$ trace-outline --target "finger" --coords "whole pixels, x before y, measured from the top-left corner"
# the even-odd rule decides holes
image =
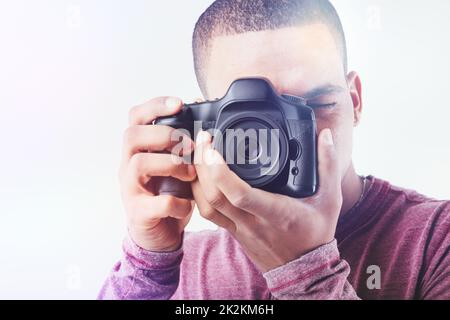
[[[260,189],[253,188],[244,181],[232,171],[228,168],[224,166],[217,166],[211,174],[211,182],[215,184],[220,191],[231,204],[233,207],[238,208],[252,215],[260,217],[269,220],[274,220],[274,215],[277,215],[279,219],[284,213],[288,212],[288,207],[292,200],[289,197],[273,193],[270,193]],[[295,204],[299,209],[300,212],[301,210],[302,203]]]
[[[209,203],[213,202],[216,209],[220,206],[224,208],[229,204],[233,208],[239,208],[241,211],[270,220],[278,219],[289,212],[289,207],[293,200],[289,197],[264,191],[259,189],[253,188],[230,169],[221,155],[215,150],[213,150],[208,137],[199,135],[197,141],[201,143],[206,140],[208,142],[201,144],[202,153],[207,160],[202,162],[207,164],[198,165],[196,161],[195,163],[199,181],[206,181],[202,185],[207,190],[213,190],[217,187],[218,191],[213,191]],[[301,212],[303,204],[299,202],[295,205]],[[245,215],[241,215],[235,219],[250,219]],[[199,148],[197,143],[196,150],[196,155]],[[226,213],[223,208],[218,211]],[[275,212],[277,217],[273,216]]]
[[[174,97],[157,97],[145,103],[132,108],[129,113],[129,125],[144,125],[149,124],[159,117],[168,116],[173,115],[177,113],[181,110],[183,104],[181,99]]]
[[[191,201],[192,210],[191,211],[185,218],[179,219],[178,229],[179,233],[182,233],[189,222],[191,218],[193,213],[193,209],[195,206],[195,202],[193,201]]]
[[[325,129],[320,132],[318,142],[318,156],[319,178],[319,188],[317,196],[321,197],[322,196],[327,197],[334,194],[340,193],[341,189],[341,178],[339,173],[339,169],[338,160],[333,139],[332,134],[330,129]]]
[[[133,219],[139,219],[143,221],[151,219],[161,219],[170,217],[178,219],[183,219],[187,218],[193,209],[192,201],[175,197],[170,195],[151,196],[141,195],[129,202],[132,207],[129,211],[133,213]]]
[[[182,163],[183,159],[174,155],[166,154],[144,153],[138,153],[132,157],[129,163],[129,179],[132,184],[137,184],[141,187],[145,186],[153,176],[162,177],[166,177],[170,176],[178,179],[182,181],[192,181],[197,177],[194,165]]]
[[[188,155],[194,150],[194,144],[191,139],[180,131],[167,126],[149,125],[139,125],[137,126],[132,126],[127,129],[124,135],[124,145],[123,150],[125,159],[128,159],[135,154],[141,152],[146,152],[169,151],[175,150],[177,155]]]
[[[212,207],[224,215],[235,223],[247,223],[249,214],[233,206],[230,202],[217,186],[215,177],[222,168],[229,168],[219,153],[212,149],[211,142],[211,137],[207,132],[202,132],[198,135],[196,149],[194,157],[197,157],[195,164],[198,178],[204,197],[211,208]],[[208,158],[212,156],[217,158]],[[226,179],[228,177],[220,177]]]
[[[197,204],[199,212],[202,217],[227,230],[233,233],[236,231],[236,224],[230,219],[226,216],[222,214],[210,205],[206,199],[203,191],[198,180],[192,183],[192,190],[196,204]]]

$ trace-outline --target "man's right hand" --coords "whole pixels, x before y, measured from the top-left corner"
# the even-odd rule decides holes
[[[180,111],[182,104],[181,99],[170,97],[159,97],[131,109],[129,119],[129,128],[125,131],[122,161],[119,174],[122,198],[127,215],[128,231],[133,241],[140,247],[147,250],[159,252],[173,251],[180,247],[182,239],[182,233],[192,214],[194,205],[193,201],[179,198],[169,195],[159,195],[156,186],[154,177],[172,177],[189,182],[196,179],[195,167],[191,164],[184,164],[179,155],[170,154],[173,148],[178,143],[171,140],[174,129],[166,126],[150,125],[153,121],[159,117],[174,115]],[[194,143],[187,137],[191,142],[189,150],[183,148],[183,155],[188,155],[194,150]]]

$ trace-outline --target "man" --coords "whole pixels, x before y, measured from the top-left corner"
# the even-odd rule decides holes
[[[356,174],[351,160],[353,128],[359,124],[362,112],[361,81],[356,72],[347,72],[347,58],[345,38],[339,17],[328,0],[216,0],[199,18],[193,36],[194,61],[199,85],[206,99],[222,97],[233,80],[247,76],[268,78],[278,93],[304,97],[315,111],[318,128],[318,157],[320,188],[315,196],[300,200],[251,188],[231,171],[211,146],[211,137],[202,131],[187,153],[193,150],[198,161],[193,164],[177,164],[169,153],[174,146],[170,138],[174,129],[163,126],[147,125],[158,117],[176,114],[181,109],[181,99],[170,97],[157,98],[130,110],[130,126],[125,135],[124,154],[120,172],[123,200],[127,212],[129,236],[124,242],[124,257],[114,268],[98,297],[105,299],[450,299],[450,203],[431,199],[411,191],[392,186],[388,182],[372,177],[361,177]],[[166,175],[191,183],[195,201],[157,194],[156,179]],[[219,226],[219,230],[189,233],[183,231],[191,216],[194,203],[198,206],[200,214]],[[206,156],[213,162],[204,161]]]

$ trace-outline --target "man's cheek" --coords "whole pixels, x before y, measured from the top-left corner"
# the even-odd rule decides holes
[[[348,125],[336,127],[334,133],[336,150],[339,161],[339,166],[341,169],[341,174],[345,173],[351,163],[352,158],[353,138],[353,128],[350,122],[350,126]]]

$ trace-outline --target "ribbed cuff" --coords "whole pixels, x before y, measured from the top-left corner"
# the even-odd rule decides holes
[[[175,251],[169,252],[155,252],[143,249],[136,244],[134,242],[128,234],[123,243],[123,252],[125,253],[127,260],[131,262],[135,268],[146,270],[156,270],[172,268],[180,265],[183,255],[183,247],[181,244],[180,248]]]
[[[334,240],[330,243],[322,246],[310,252],[296,260],[290,262],[284,265],[264,273],[263,275],[268,285],[270,292],[275,296],[287,296],[294,286],[297,293],[302,291],[306,292],[315,282],[330,273],[330,269],[332,269],[340,263],[340,257],[337,245],[337,241]]]

